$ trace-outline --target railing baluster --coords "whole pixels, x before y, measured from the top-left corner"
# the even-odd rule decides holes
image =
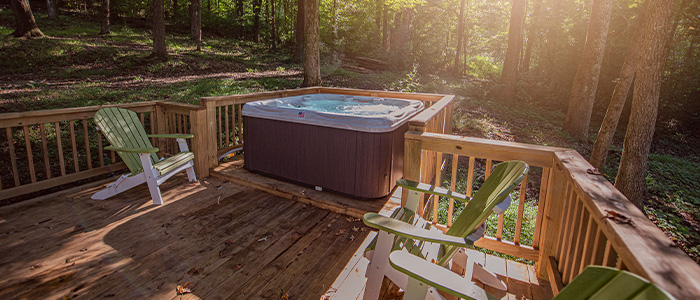
[[[73,156],[75,173],[79,172],[79,168],[78,155],[76,142],[75,135],[75,128],[73,120],[69,120],[70,134],[71,143],[73,152]]]
[[[466,184],[466,191],[465,193],[467,197],[471,197],[472,196],[473,182],[474,175],[475,161],[475,157],[471,156],[470,155],[469,159],[467,183]],[[465,201],[465,207],[467,203]]]
[[[20,186],[19,176],[16,161],[15,151],[14,146],[14,142],[11,128],[7,126],[6,131],[6,135],[7,135],[9,151],[10,155],[10,159],[13,172],[13,176],[15,185],[15,187]]]
[[[43,123],[39,124],[41,138],[44,158],[45,170],[47,178],[48,179],[52,178],[48,151],[46,134],[45,127]]]
[[[223,137],[222,128],[222,119],[221,106],[217,106],[216,108],[217,112],[217,116],[218,122],[217,121],[218,127],[218,133],[217,131],[218,139],[218,149],[223,149],[222,142]]]
[[[519,203],[517,214],[516,225],[514,237],[514,244],[520,244],[520,238],[522,226],[525,202],[526,198],[527,190],[526,191],[527,186],[527,182],[528,176],[526,175],[521,182],[520,188]]]
[[[36,176],[34,167],[33,156],[29,134],[28,126],[24,124],[23,128],[25,143],[25,145],[27,153],[28,165],[30,173],[31,182],[33,183],[36,182]]]
[[[565,201],[564,213],[561,218],[560,224],[564,224],[563,230],[560,231],[559,240],[558,246],[556,251],[560,268],[563,265],[564,253],[567,243],[566,237],[567,237],[571,228],[571,222],[575,206],[572,196],[573,192],[573,188],[570,182],[567,183],[564,201]]]
[[[603,262],[604,254],[607,240],[605,235],[603,233],[600,228],[597,228],[594,241],[593,243],[591,256],[590,263],[592,265],[601,265]]]
[[[459,156],[453,153],[452,158],[452,168],[451,166],[452,174],[451,179],[450,183],[451,183],[450,189],[453,191],[456,191],[457,173]],[[446,224],[448,228],[452,226],[453,213],[454,209],[454,199],[452,198],[448,198],[448,213],[447,220]]]
[[[440,152],[436,152],[435,173],[435,186],[440,188],[441,184],[441,171],[442,153]],[[438,210],[440,198],[439,196],[433,196],[434,199],[433,204],[433,223],[436,224],[438,223]]]
[[[538,204],[537,215],[534,234],[533,239],[533,248],[538,249],[540,239],[543,215],[546,199],[546,195],[548,191],[549,184],[550,178],[550,168],[543,168],[543,170],[540,187]]]
[[[229,142],[230,138],[229,123],[229,105],[227,105],[224,107],[225,111],[224,115],[225,123],[225,128],[226,136],[224,140],[224,148],[226,148],[230,146]]]
[[[104,160],[104,154],[102,140],[102,135],[100,131],[98,129],[97,131],[98,150],[98,152],[100,165],[101,167],[105,165]]]
[[[491,173],[492,163],[492,159],[488,159],[486,160],[485,173],[485,181],[489,177]]]
[[[575,274],[580,274],[583,270],[588,264],[586,263],[590,261],[592,255],[594,244],[594,237],[597,231],[597,225],[594,219],[592,214],[589,215],[588,225],[586,229],[583,250],[579,268]]]
[[[66,174],[66,168],[64,160],[62,144],[62,136],[59,122],[54,122],[56,134],[58,153],[59,162],[61,174],[63,176],[67,175]]]
[[[612,245],[612,241],[608,241],[606,245],[605,251],[604,253],[602,265],[612,267],[617,265],[617,253]]]
[[[573,259],[576,245],[575,242],[577,235],[580,230],[581,219],[583,214],[583,205],[576,195],[574,199],[575,208],[572,220],[571,219],[572,225],[571,230],[567,236],[566,241],[566,245],[562,267],[563,267],[561,274],[565,284],[568,283],[566,275],[570,273],[569,272],[573,263]]]
[[[140,112],[139,115],[140,120],[143,127],[145,128],[145,125],[144,112]]]
[[[243,144],[243,125],[242,110],[243,104],[239,104],[238,107],[237,111],[238,119],[238,124],[239,144]]]
[[[88,169],[92,169],[91,152],[90,150],[89,135],[87,123],[87,119],[83,119],[82,121],[84,134],[84,140],[86,152],[87,161]]]
[[[571,264],[570,263],[571,268],[567,274],[567,283],[578,274],[578,270],[581,264],[582,260],[585,237],[587,233],[583,228],[587,228],[590,217],[589,213],[582,201],[582,212],[576,236],[576,240],[573,254]]]
[[[155,120],[154,115],[155,117],[155,111],[151,111],[152,112],[149,112],[150,131],[151,134],[155,134],[156,133],[155,126]],[[156,139],[154,138],[149,139],[151,140],[152,145],[156,145]]]

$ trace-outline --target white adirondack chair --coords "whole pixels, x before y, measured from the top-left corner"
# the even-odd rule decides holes
[[[467,266],[467,256],[464,248],[472,248],[474,242],[483,236],[485,230],[483,223],[492,212],[503,213],[510,205],[510,193],[525,176],[529,168],[526,163],[519,161],[509,161],[497,165],[489,177],[470,200],[464,195],[431,185],[404,180],[397,181],[398,185],[410,191],[406,206],[397,208],[389,218],[375,213],[366,213],[363,217],[364,224],[379,230],[377,238],[366,250],[365,255],[370,261],[366,272],[367,282],[364,294],[364,300],[378,299],[382,283],[385,276],[402,289],[406,289],[408,284],[408,275],[389,267],[389,256],[392,251],[401,250],[406,251],[441,268],[448,268],[452,264],[457,264],[485,284],[500,290],[506,291],[506,285],[495,276],[479,266]],[[467,205],[450,228],[445,233],[431,226],[429,222],[414,213],[417,209],[421,192],[468,201]]]
[[[115,182],[91,196],[96,200],[104,200],[141,184],[147,183],[153,203],[157,205],[163,204],[159,186],[170,177],[184,170],[187,174],[189,182],[193,182],[197,180],[194,172],[193,155],[189,150],[185,139],[193,138],[193,134],[147,134],[142,126],[136,113],[125,109],[112,107],[100,109],[94,116],[94,120],[100,130],[111,144],[104,149],[116,151],[129,169],[131,173],[120,176]],[[176,138],[180,152],[173,156],[159,160],[155,153],[160,150],[152,146],[149,137],[162,138]]]

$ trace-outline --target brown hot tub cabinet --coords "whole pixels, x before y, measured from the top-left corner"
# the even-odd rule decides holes
[[[341,95],[316,94],[312,95],[273,99],[249,103],[243,108],[245,168],[254,172],[359,198],[377,198],[387,196],[395,186],[395,181],[403,176],[403,137],[408,128],[407,120],[423,109],[422,102],[413,100],[389,99]],[[336,104],[352,110],[356,102],[363,108],[371,109],[376,106],[390,111],[383,115],[375,111],[373,116],[357,116],[366,112],[339,113],[335,112],[314,111],[313,109],[327,110]],[[382,105],[388,106],[392,109],[385,109]]]

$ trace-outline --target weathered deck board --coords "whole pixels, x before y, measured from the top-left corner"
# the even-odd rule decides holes
[[[165,205],[153,206],[145,184],[106,201],[91,200],[90,196],[102,186],[94,185],[55,194],[0,208],[0,272],[5,275],[0,278],[0,299],[63,299],[263,299],[279,299],[286,294],[291,299],[360,299],[365,285],[364,272],[368,262],[363,256],[364,248],[376,234],[363,225],[359,219],[335,213],[301,201],[292,201],[268,193],[215,178],[204,179],[200,184],[187,184],[184,176],[178,176],[161,186]],[[470,250],[469,254],[488,268],[497,268],[500,278],[516,283],[505,297],[524,296],[529,299],[551,299],[545,282],[540,286],[531,267]],[[387,211],[394,207],[398,199],[394,196],[379,207],[377,203],[343,203],[347,207]],[[337,204],[347,200],[333,195],[313,195],[317,201],[331,201]],[[178,296],[174,287],[189,282],[193,293]],[[304,189],[293,185],[287,188]]]

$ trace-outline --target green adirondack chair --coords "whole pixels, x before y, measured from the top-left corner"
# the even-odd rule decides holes
[[[130,189],[143,183],[147,183],[154,204],[159,205],[163,203],[159,187],[163,182],[172,176],[184,170],[190,182],[196,181],[193,161],[194,155],[189,150],[185,139],[193,138],[193,134],[146,134],[144,129],[136,113],[125,109],[112,107],[100,109],[94,116],[94,120],[100,130],[111,144],[104,149],[116,151],[129,169],[131,173],[123,175],[113,183],[93,195],[92,199],[103,200]],[[176,138],[180,152],[173,156],[163,159],[158,159],[156,153],[160,150],[152,146],[149,137],[162,138]]]
[[[438,187],[402,179],[397,181],[398,185],[410,192],[405,207],[398,208],[388,217],[373,213],[366,213],[362,218],[366,225],[379,230],[377,237],[365,251],[365,255],[370,261],[366,272],[367,282],[363,299],[378,299],[384,275],[399,287],[407,288],[408,276],[389,267],[389,256],[392,251],[404,249],[423,260],[432,262],[443,268],[452,263],[479,274],[482,282],[500,290],[505,290],[507,286],[494,275],[487,272],[478,266],[467,266],[467,259],[465,248],[472,248],[474,242],[483,236],[485,230],[484,223],[489,215],[493,212],[501,215],[510,205],[510,194],[527,174],[529,168],[527,164],[521,161],[511,161],[498,164],[488,178],[470,200],[464,195]],[[426,193],[468,201],[467,205],[450,228],[445,233],[431,226],[429,222],[415,214],[422,193]]]
[[[567,285],[554,299],[559,300],[658,300],[675,299],[662,289],[650,283],[645,279],[633,273],[602,266],[590,265],[585,268],[583,272]],[[444,299],[437,291],[442,291],[457,297],[465,299],[498,299],[477,286],[470,280],[434,264],[425,261],[405,251],[395,251],[390,256],[390,263],[393,268],[407,275],[409,279],[403,300]]]

